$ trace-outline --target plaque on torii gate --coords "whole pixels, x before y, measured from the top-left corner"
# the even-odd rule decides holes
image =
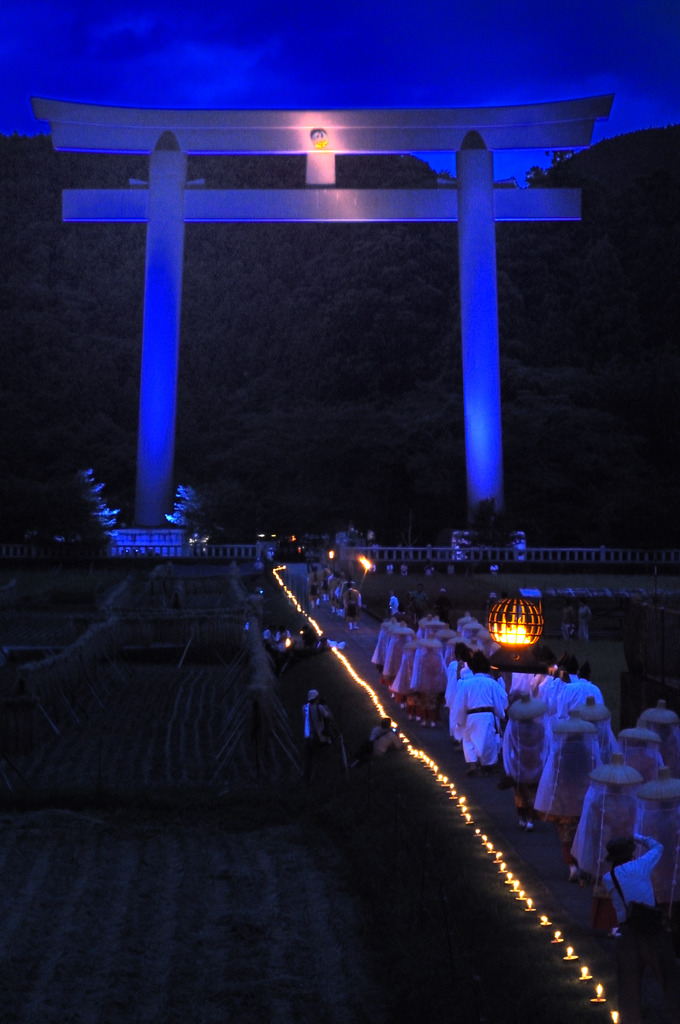
[[[138,527],[160,527],[173,506],[173,472],[184,225],[197,222],[458,222],[464,409],[468,509],[470,514],[481,500],[493,498],[498,509],[504,506],[495,232],[496,221],[580,220],[580,190],[493,188],[493,150],[572,149],[590,146],[595,122],[608,118],[613,95],[526,105],[474,108],[307,110],[177,110],[111,107],[37,98],[31,100],[35,117],[50,124],[55,150],[150,154],[149,187],[114,190],[64,190],[63,220],[147,223],[145,285],[135,515]],[[456,153],[457,189],[339,189],[335,187],[335,155],[404,154],[420,152]],[[306,155],[306,189],[194,189],[186,181],[187,155]]]

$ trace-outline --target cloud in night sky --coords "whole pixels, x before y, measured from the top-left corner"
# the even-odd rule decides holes
[[[538,102],[614,92],[616,96],[610,120],[596,127],[594,140],[643,128],[680,122],[680,79],[676,67],[680,44],[680,10],[676,0],[640,2],[600,0],[557,5],[531,0],[527,3],[492,0],[476,4],[427,0],[393,4],[350,1],[342,4],[245,2],[236,5],[165,2],[100,4],[48,0],[6,1],[0,10],[0,59],[5,87],[0,91],[0,132],[31,134],[46,128],[32,118],[30,95],[104,104],[157,107],[276,108],[479,106]],[[520,157],[527,167],[539,160],[525,153]]]

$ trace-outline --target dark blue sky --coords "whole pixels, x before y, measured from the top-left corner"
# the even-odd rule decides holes
[[[159,107],[276,108],[479,106],[548,101],[614,92],[611,120],[596,127],[594,140],[635,130],[680,123],[680,5],[677,0],[572,0],[556,4],[550,0],[480,0],[463,4],[456,0],[397,0],[393,3],[350,0],[278,3],[242,0],[228,3],[125,0],[112,4],[81,0],[6,0],[0,7],[0,132],[30,134],[46,129],[31,116],[30,95],[106,104]],[[515,172],[520,180],[533,163],[546,163],[545,153],[530,151],[515,157],[495,156],[496,177]],[[431,161],[437,170],[446,165],[446,159],[438,155]]]

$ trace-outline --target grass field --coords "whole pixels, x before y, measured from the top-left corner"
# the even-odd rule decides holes
[[[14,585],[16,589],[16,607],[34,610],[46,610],[68,612],[73,611],[82,612],[95,611],[99,601],[108,590],[120,583],[130,574],[129,567],[119,566],[111,569],[98,567],[83,570],[67,569],[57,565],[51,568],[37,567],[33,569],[20,568],[16,570],[6,569],[0,573],[0,590]]]

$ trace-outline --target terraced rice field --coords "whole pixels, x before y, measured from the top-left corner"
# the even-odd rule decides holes
[[[236,755],[218,776],[227,720],[234,707],[234,677],[213,666],[164,667],[118,664],[101,671],[84,705],[63,708],[34,752],[4,762],[4,810],[0,810],[0,1013],[3,1024],[221,1024],[225,1021],[334,1024],[384,1021],[379,1000],[366,976],[352,901],[340,891],[332,853],[309,849],[295,823],[254,824],[219,793],[236,789],[247,762]],[[28,790],[33,796],[28,810],[13,809],[12,798]],[[115,799],[90,800],[88,795],[116,794]]]

